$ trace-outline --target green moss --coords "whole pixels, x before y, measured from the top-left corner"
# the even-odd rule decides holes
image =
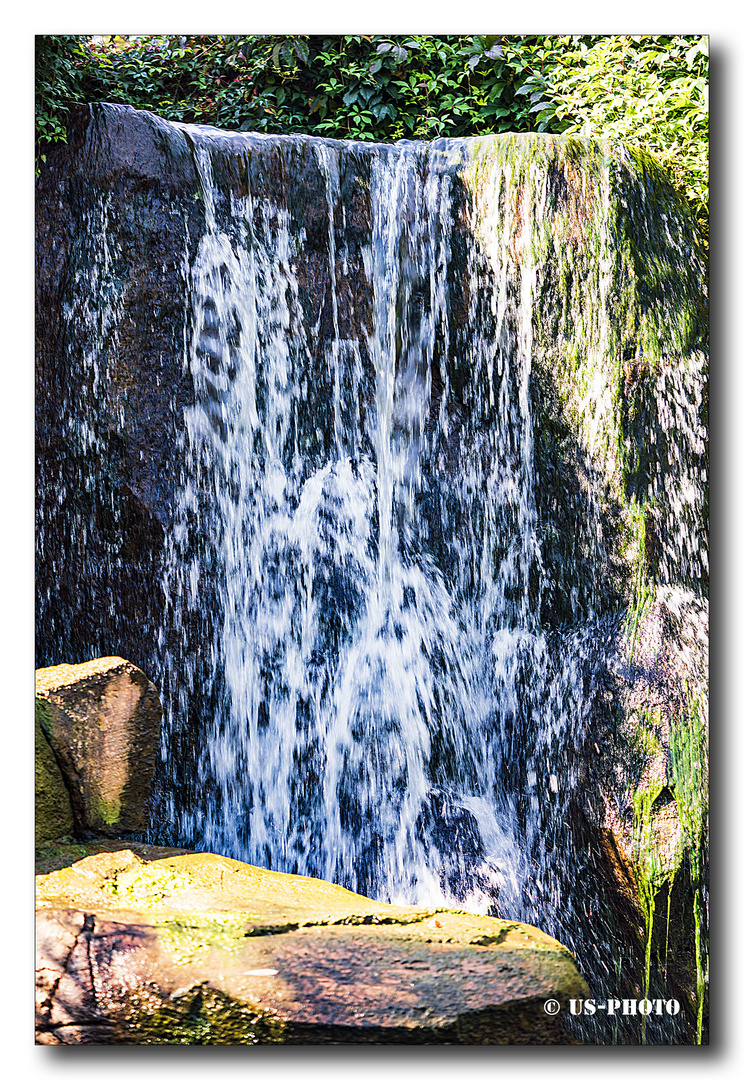
[[[162,867],[158,862],[137,865],[121,871],[113,878],[106,881],[103,886],[121,905],[147,909],[160,905],[162,901],[188,889],[194,885],[193,877],[186,871],[169,866]]]
[[[35,713],[35,837],[37,845],[69,837],[73,832],[74,824],[69,794],[63,777],[43,729],[42,721],[48,718],[48,710],[44,699],[36,698]]]
[[[633,810],[632,862],[644,924],[645,945],[642,996],[648,997],[654,963],[665,980],[668,972],[673,889],[683,870],[689,873],[688,885],[682,885],[692,896],[692,920],[689,911],[677,914],[676,934],[691,932],[694,936],[696,1017],[696,1040],[701,1043],[705,992],[705,970],[703,910],[703,858],[707,824],[707,753],[704,703],[688,691],[686,706],[664,723],[658,709],[640,708],[628,716],[630,798]],[[671,795],[681,828],[676,832],[664,831],[657,814],[657,803],[663,791],[668,803]],[[666,888],[666,921],[658,925],[657,896]],[[673,942],[675,957],[684,951],[677,940]],[[641,1039],[645,1042],[646,1024],[642,1019]],[[665,744],[668,729],[668,749]]]
[[[35,855],[36,867],[36,874],[45,874],[68,866],[91,853],[90,845],[78,842],[69,836],[64,836],[57,839],[37,842]]]
[[[158,938],[176,964],[187,965],[204,956],[214,947],[232,954],[240,954],[245,944],[245,939],[254,933],[249,921],[258,919],[257,913],[241,912],[215,912],[203,911],[174,918],[165,916],[155,918],[154,923],[158,928]]]
[[[645,922],[645,940],[644,977],[642,997],[647,998],[649,994],[652,947],[656,897],[666,878],[659,848],[652,821],[653,806],[664,787],[662,780],[653,778],[638,787],[632,794],[634,817],[634,866],[639,895]],[[652,754],[661,753],[661,744],[647,728],[644,732],[647,750]],[[646,1044],[646,1015],[641,1020],[641,1043]]]
[[[100,822],[110,827],[115,826],[119,821],[121,807],[119,799],[109,800],[104,799],[100,794],[95,791],[91,793],[90,807],[91,821],[93,823]]]
[[[35,696],[35,720],[40,725],[42,730],[47,737],[50,735],[50,731],[51,719],[49,705],[43,697]]]
[[[205,984],[200,984],[168,999],[139,993],[128,998],[125,1011],[125,1027],[131,1030],[133,1042],[144,1045],[180,1044],[185,1045],[251,1045],[259,1043],[284,1043],[285,1023],[269,1014],[259,1013]]]
[[[685,839],[686,851],[689,859],[693,892],[693,910],[695,946],[697,1014],[696,1023],[696,1040],[701,1043],[705,998],[705,958],[703,952],[703,917],[702,913],[703,861],[708,818],[707,733],[704,704],[700,697],[692,693],[688,686],[685,710],[670,727],[670,749],[674,794]]]
[[[649,572],[646,556],[646,515],[633,503],[629,509],[628,518],[630,522],[629,539],[626,548],[626,559],[633,568],[633,592],[626,614],[624,626],[625,635],[629,643],[628,650],[628,661],[632,664],[640,622],[643,616],[654,602],[655,592]]]

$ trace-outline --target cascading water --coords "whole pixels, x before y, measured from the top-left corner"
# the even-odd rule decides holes
[[[162,689],[165,711],[156,841],[193,845],[276,869],[320,876],[381,899],[462,907],[535,923],[576,950],[589,981],[613,980],[621,962],[600,889],[576,890],[597,856],[580,840],[583,805],[599,798],[586,758],[612,697],[628,582],[613,560],[616,548],[639,543],[632,524],[643,517],[646,546],[656,543],[656,581],[699,596],[705,576],[703,358],[672,299],[643,309],[622,291],[638,272],[619,238],[610,194],[627,161],[538,136],[367,147],[299,137],[269,138],[159,122],[162,138],[187,146],[197,180],[196,198],[185,204],[181,264],[173,271],[183,283],[182,372],[194,391],[183,409],[172,409],[176,454],[163,533],[159,629],[144,663]],[[698,270],[661,211],[650,222],[666,232],[660,268],[690,280]],[[98,365],[99,344],[69,345],[67,367],[78,374]],[[95,409],[70,423],[82,460]],[[118,299],[100,314],[107,343],[123,319]],[[105,237],[91,262],[104,277],[113,253]],[[82,320],[73,303],[65,310],[72,342]],[[119,652],[116,626],[98,651]],[[643,366],[651,338],[660,343],[652,366]],[[652,444],[632,432],[651,424]]]
[[[197,398],[186,419],[187,463],[166,588],[174,603],[199,609],[204,605],[204,560],[185,553],[206,540],[215,607],[208,668],[220,687],[199,762],[200,780],[210,797],[182,817],[182,835],[230,854],[279,869],[316,874],[397,900],[492,902],[494,884],[516,896],[516,845],[509,820],[491,806],[497,764],[483,683],[483,625],[505,602],[488,581],[492,554],[488,548],[461,551],[447,578],[438,565],[422,514],[423,466],[432,450],[449,436],[446,391],[434,426],[429,419],[437,337],[446,339],[450,204],[446,151],[381,152],[373,163],[369,182],[374,224],[364,264],[374,298],[372,326],[366,343],[374,374],[367,446],[361,449],[342,421],[342,403],[358,398],[361,378],[359,347],[338,337],[337,300],[332,295],[333,335],[326,353],[332,394],[325,404],[332,432],[327,453],[310,462],[300,456],[294,417],[301,408],[309,336],[298,307],[286,213],[265,203],[256,208],[250,195],[232,204],[226,232],[216,227],[208,143],[195,148],[208,224],[192,268],[193,315],[190,358]],[[529,415],[521,386],[500,425],[522,449],[517,463],[490,464],[495,508],[509,506],[517,516],[503,573],[518,582],[529,513]],[[332,222],[337,197],[339,149],[317,147]],[[473,462],[465,502],[468,511],[483,476]],[[335,240],[329,230],[328,261],[335,263]],[[485,339],[472,345],[479,352],[495,347]],[[499,432],[485,436],[496,449]]]

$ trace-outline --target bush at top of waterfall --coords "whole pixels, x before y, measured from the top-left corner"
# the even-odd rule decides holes
[[[150,109],[172,120],[207,123],[226,128],[380,141],[408,138],[423,139],[531,130],[617,137],[654,152],[670,170],[677,185],[691,203],[703,233],[707,233],[708,197],[708,44],[700,35],[563,35],[472,36],[170,35],[44,35],[36,38],[36,95],[37,151],[43,164],[49,145],[66,137],[66,109],[72,101],[115,102]]]

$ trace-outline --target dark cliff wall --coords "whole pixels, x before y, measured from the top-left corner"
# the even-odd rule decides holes
[[[201,228],[198,205],[191,215],[184,214],[184,201],[192,201],[197,177],[187,145],[163,137],[157,119],[127,109],[90,112],[76,109],[68,144],[52,152],[37,186],[37,367],[36,422],[39,557],[37,565],[39,666],[65,661],[78,662],[112,650],[117,637],[123,654],[144,665],[150,659],[161,605],[158,582],[163,536],[177,480],[176,443],[183,408],[194,396],[189,377],[181,362],[185,320],[184,253]]]
[[[36,381],[36,431],[38,514],[38,665],[80,661],[114,650],[145,666],[156,652],[157,630],[165,622],[161,583],[164,531],[173,524],[174,493],[182,479],[184,411],[195,399],[188,359],[192,316],[189,293],[190,264],[205,228],[204,209],[192,147],[183,129],[127,107],[74,108],[67,145],[53,149],[37,183]],[[329,209],[318,161],[289,140],[263,144],[245,135],[238,155],[227,144],[215,158],[215,182],[228,213],[230,194],[267,198],[289,214],[297,244],[295,252],[300,312],[314,332],[299,445],[311,457],[328,449],[330,384],[323,348],[333,334],[364,341],[371,313],[369,287],[362,265],[362,246],[370,240],[368,185],[355,167],[340,177],[340,199],[346,208],[336,241],[337,328],[332,327],[328,247]],[[367,402],[373,394],[373,379],[367,356]]]

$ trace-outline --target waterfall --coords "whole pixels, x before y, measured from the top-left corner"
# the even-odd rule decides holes
[[[156,138],[196,183],[167,203],[176,252],[164,273],[177,296],[168,363],[189,393],[167,404],[172,439],[157,482],[160,547],[145,562],[153,578],[141,661],[162,689],[165,711],[154,841],[195,846],[282,871],[320,876],[382,900],[463,908],[532,922],[581,952],[583,971],[610,982],[619,961],[603,895],[589,885],[596,857],[576,822],[601,800],[595,767],[622,664],[624,619],[640,566],[678,596],[700,604],[707,574],[704,345],[692,324],[703,272],[685,223],[654,204],[655,177],[622,149],[532,135],[370,146],[293,136],[271,138],[157,121]],[[81,576],[120,582],[128,574],[121,513],[97,462],[127,437],[132,389],[102,392],[101,381],[116,365],[126,324],[126,252],[108,228],[108,198],[88,191],[87,274],[63,308],[65,378],[79,393],[65,420],[70,469],[40,521],[40,552],[58,581],[71,571],[48,548],[54,531],[97,527],[71,507],[75,472],[112,502],[106,540]],[[110,618],[76,650],[121,651],[135,617],[120,615],[112,596]],[[42,638],[68,640],[49,585],[41,585]],[[151,496],[144,481],[129,485],[144,506]]]
[[[248,195],[232,201],[223,229],[215,224],[213,178],[207,142],[194,145],[206,224],[191,270],[192,315],[188,361],[195,385],[195,404],[186,412],[185,466],[165,587],[182,626],[188,610],[211,609],[211,640],[185,658],[190,681],[206,676],[214,703],[198,762],[198,784],[210,797],[184,811],[181,833],[192,842],[277,869],[314,874],[398,901],[469,903],[481,910],[492,906],[495,886],[516,897],[518,849],[509,817],[490,805],[496,779],[493,720],[484,685],[484,625],[504,603],[503,588],[490,583],[491,549],[464,551],[447,576],[438,564],[421,504],[426,463],[450,435],[446,392],[432,426],[432,380],[438,341],[448,335],[447,282],[451,209],[446,150],[381,150],[370,166],[372,229],[363,269],[373,296],[372,323],[365,344],[372,370],[368,439],[364,446],[343,421],[343,403],[358,399],[362,377],[359,344],[340,337],[334,267],[337,259],[334,223],[342,150],[325,144],[316,147],[330,223],[327,246],[332,332],[324,357],[328,367],[327,450],[309,460],[300,453],[298,430],[311,332],[300,310],[287,211]],[[529,367],[522,363],[517,388],[505,388],[504,430],[516,426],[522,452],[517,465],[489,463],[495,505],[507,505],[518,514],[502,574],[519,582],[523,548],[534,543],[534,505],[530,506],[529,411],[524,397]],[[470,513],[483,465],[472,463],[461,513]],[[478,351],[499,348],[485,336],[471,347]],[[499,434],[487,436],[497,450]]]

